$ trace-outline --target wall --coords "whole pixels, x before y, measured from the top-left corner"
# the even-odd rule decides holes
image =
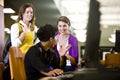
[[[3,68],[2,57],[3,48],[4,42],[4,15],[3,11],[4,5],[4,0],[0,0],[0,18],[1,16],[0,21],[0,80],[2,80],[2,72]]]

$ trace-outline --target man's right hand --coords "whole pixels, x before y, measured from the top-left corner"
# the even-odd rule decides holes
[[[49,73],[44,72],[40,72],[43,74],[49,77],[55,76],[63,74],[63,70],[59,69],[54,69],[54,70],[47,72]]]

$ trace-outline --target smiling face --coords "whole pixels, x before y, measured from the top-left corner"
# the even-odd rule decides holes
[[[67,34],[69,30],[69,25],[66,23],[62,21],[59,21],[58,24],[58,30],[60,33],[61,34]]]
[[[26,8],[24,13],[23,14],[23,21],[28,22],[30,22],[32,20],[33,16],[33,11],[32,7],[27,7],[29,8]]]

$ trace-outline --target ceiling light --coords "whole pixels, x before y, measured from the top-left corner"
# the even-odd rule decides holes
[[[107,24],[103,24],[102,27],[103,29],[107,29],[108,27],[108,25]]]
[[[114,43],[115,43],[115,38],[116,38],[115,34],[111,34],[111,37],[107,39],[111,42]]]
[[[87,30],[74,30],[75,33],[81,35],[82,35],[86,34]]]
[[[75,29],[85,29],[87,26],[87,24],[76,23],[72,23],[71,26],[72,27]]]
[[[82,15],[78,14],[80,15],[71,14],[66,16],[73,22],[79,22],[80,23],[87,22],[88,16],[89,15]]]
[[[74,30],[75,34],[75,35],[77,38],[79,42],[85,42],[86,40],[86,32],[88,31],[84,30]]]
[[[18,16],[19,15],[11,15],[10,18],[14,20],[17,20]]]
[[[100,8],[101,13],[106,14],[110,14],[112,11],[113,15],[115,13],[119,13],[120,9],[120,7],[118,6],[110,6],[108,7],[104,6]]]
[[[114,24],[118,25],[117,24],[119,25],[120,24],[120,20],[113,20],[115,21],[111,20],[101,20],[100,23],[101,24],[105,25],[103,24],[110,25],[116,25]]]
[[[115,39],[114,39],[110,37],[108,40],[113,43],[115,43]]]
[[[61,2],[62,6],[66,8],[68,11],[72,11],[76,12],[77,10],[77,12],[83,10],[87,10],[88,11],[87,5],[88,7],[88,2],[87,1],[77,0],[62,0]]]
[[[118,14],[103,14],[105,15],[101,15],[101,20],[120,20],[120,15]]]
[[[3,12],[6,13],[15,13],[15,11],[13,9],[9,8],[4,8]]]
[[[115,34],[111,34],[111,37],[115,39],[116,38]]]
[[[77,34],[74,36],[76,36],[78,41],[84,43],[86,40],[86,35],[81,35]]]

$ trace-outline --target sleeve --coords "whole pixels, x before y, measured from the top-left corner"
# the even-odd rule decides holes
[[[11,42],[13,47],[17,47],[21,45],[23,43],[19,40],[18,36],[19,38],[19,29],[17,24],[13,24],[11,27],[11,36],[10,34],[11,38]]]
[[[33,47],[29,49],[27,53],[28,55],[29,53],[29,59],[30,63],[34,69],[35,69],[40,72],[40,71],[49,72],[50,70],[48,66],[47,66],[43,63],[41,58],[43,57],[41,57],[42,55],[41,56],[39,50],[34,47]]]
[[[37,25],[36,27],[35,25],[35,31],[37,34],[38,29]]]
[[[72,46],[69,51],[70,55],[74,58],[75,58],[76,62],[78,63],[79,52],[78,47],[78,42],[76,37],[75,36],[71,36],[69,40],[69,44],[73,45]]]
[[[52,64],[53,68],[60,68],[60,58],[58,57],[57,56],[55,52],[51,52],[52,58]]]
[[[35,35],[34,44],[38,44],[37,43],[41,41],[38,39],[36,34],[38,30],[38,28],[39,27],[35,26],[34,35]]]

